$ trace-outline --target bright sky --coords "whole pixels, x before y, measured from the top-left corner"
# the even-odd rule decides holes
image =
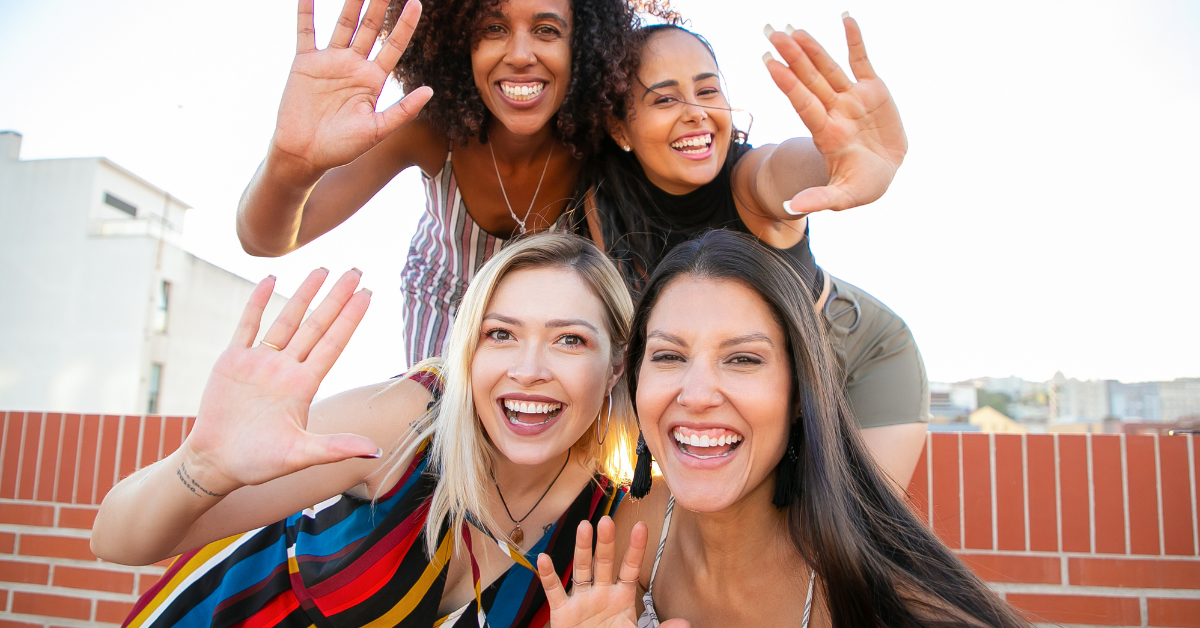
[[[807,28],[843,63],[846,51],[839,16],[846,9],[859,20],[877,73],[887,81],[904,118],[911,150],[890,191],[872,206],[813,218],[813,246],[821,266],[879,297],[908,322],[917,337],[931,380],[948,381],[987,375],[1046,380],[1058,369],[1073,377],[1136,381],[1200,375],[1200,204],[1194,190],[1200,159],[1200,2],[1054,2],[934,3],[675,0],[675,6],[714,44],[735,105],[754,112],[752,143],[767,143],[808,133],[762,67],[763,23]],[[324,395],[402,372],[400,271],[424,201],[417,171],[405,172],[341,228],[285,259],[255,259],[242,252],[232,228],[237,200],[265,151],[294,47],[294,0],[179,2],[116,0],[101,3],[0,1],[0,128],[24,133],[22,159],[104,155],[190,204],[185,246],[196,255],[251,279],[278,274],[280,291],[289,294],[311,267],[361,268],[375,296],[366,321],[321,390]],[[317,0],[318,42],[327,41],[341,3]],[[399,98],[396,85],[388,86],[383,101]]]

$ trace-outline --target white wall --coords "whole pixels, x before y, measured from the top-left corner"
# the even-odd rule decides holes
[[[178,249],[186,205],[102,158],[13,161],[20,136],[0,132],[0,409],[125,414],[141,414],[147,410],[150,363],[163,363],[160,413],[195,414],[208,369],[227,343],[253,284]],[[150,329],[160,280],[172,282],[171,322],[165,335]],[[137,220],[102,203],[106,191],[139,207]],[[266,314],[272,320],[285,300],[276,294]]]

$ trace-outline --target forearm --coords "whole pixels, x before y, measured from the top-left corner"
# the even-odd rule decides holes
[[[176,555],[195,524],[232,489],[216,479],[194,457],[187,454],[186,446],[164,459],[125,478],[105,496],[92,529],[91,546],[93,553],[102,559],[122,564],[145,565]]]
[[[925,423],[916,422],[883,426],[862,429],[860,433],[877,464],[885,471],[896,487],[902,492],[907,489],[924,447],[927,428]]]
[[[303,244],[300,239],[302,220],[307,199],[323,173],[300,173],[286,167],[284,157],[268,154],[257,170],[240,199],[237,216],[237,233],[244,250],[254,256],[273,257],[289,253]]]

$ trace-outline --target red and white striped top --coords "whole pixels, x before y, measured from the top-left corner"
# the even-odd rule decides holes
[[[447,155],[442,171],[433,176],[424,176],[427,204],[411,244],[402,276],[404,295],[404,324],[407,366],[443,353],[453,317],[468,285],[483,264],[508,243],[512,241],[497,237],[482,229],[472,218],[465,207],[451,164],[452,150]],[[559,232],[568,221],[560,216],[549,230]]]

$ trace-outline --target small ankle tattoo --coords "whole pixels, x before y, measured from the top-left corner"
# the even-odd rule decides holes
[[[198,496],[217,497],[223,497],[227,495],[212,492],[199,485],[187,472],[185,464],[182,462],[176,473],[177,476],[187,489]]]

